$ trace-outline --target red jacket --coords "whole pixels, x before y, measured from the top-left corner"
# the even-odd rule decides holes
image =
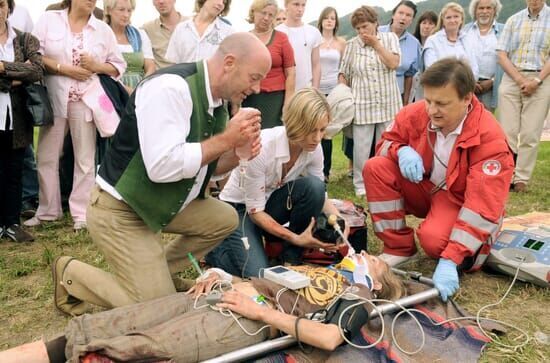
[[[459,265],[462,261],[463,257],[473,255],[492,235],[493,239],[500,228],[500,222],[503,215],[514,168],[513,158],[502,129],[491,113],[474,97],[472,101],[472,108],[463,125],[462,133],[458,136],[449,160],[446,178],[446,184],[451,200],[461,207],[461,209],[450,236],[448,245],[440,257],[451,259]],[[428,142],[428,135],[430,135],[431,145],[435,145],[436,133],[427,130],[430,123],[424,100],[403,108],[397,115],[394,122],[383,135],[377,146],[377,154],[388,157],[398,162],[397,150],[402,146],[409,145],[421,155],[425,171],[424,178],[430,178],[433,161],[433,152]]]

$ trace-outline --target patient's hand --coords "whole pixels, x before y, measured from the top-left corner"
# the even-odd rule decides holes
[[[211,272],[207,278],[198,282],[190,289],[185,293],[190,294],[192,294],[194,298],[201,295],[202,294],[206,294],[210,292],[215,282],[221,280],[221,276],[217,273],[215,272]]]
[[[223,293],[222,297],[221,302],[216,305],[219,307],[228,309],[241,315],[242,316],[252,320],[263,321],[263,315],[269,308],[265,305],[261,305],[257,303],[250,297],[236,290],[232,290]]]

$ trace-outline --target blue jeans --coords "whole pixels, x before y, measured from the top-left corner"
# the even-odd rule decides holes
[[[31,202],[38,199],[38,189],[39,189],[34,151],[32,145],[28,145],[25,149],[24,154],[22,174],[22,201],[24,202],[28,201]]]
[[[214,267],[218,267],[233,275],[241,277],[258,277],[261,269],[268,267],[268,261],[264,250],[263,237],[269,240],[280,240],[280,238],[272,236],[253,223],[246,213],[246,208],[244,204],[233,204],[239,215],[239,227],[219,245],[206,256],[206,263]],[[308,227],[312,217],[316,217],[321,213],[325,200],[325,183],[316,177],[309,176],[294,180],[282,186],[271,194],[266,204],[264,212],[268,214],[278,223],[282,225],[288,222],[290,230],[298,235]],[[281,258],[285,263],[300,264],[303,249],[285,241]],[[243,247],[242,236],[247,236],[250,247],[248,251]],[[292,203],[291,210],[287,209],[287,199],[290,191]]]

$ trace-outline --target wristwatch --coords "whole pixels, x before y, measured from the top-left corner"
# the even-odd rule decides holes
[[[534,80],[538,83],[539,87],[541,84],[542,86],[543,80],[541,80],[541,79],[537,77],[533,77],[533,81]]]

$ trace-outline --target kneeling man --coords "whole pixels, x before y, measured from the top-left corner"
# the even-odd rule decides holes
[[[439,259],[433,278],[443,300],[455,293],[459,286],[457,267],[465,270],[479,267],[487,254],[491,243],[499,229],[513,172],[513,159],[502,129],[493,116],[474,96],[475,80],[470,67],[463,61],[449,58],[440,60],[427,69],[421,78],[425,99],[402,109],[383,135],[377,147],[377,155],[366,163],[363,172],[369,209],[372,217],[375,233],[385,243],[382,258],[391,265],[403,263],[416,252],[413,229],[406,225],[405,216],[411,214],[424,219],[416,231],[420,244],[428,256]]]

